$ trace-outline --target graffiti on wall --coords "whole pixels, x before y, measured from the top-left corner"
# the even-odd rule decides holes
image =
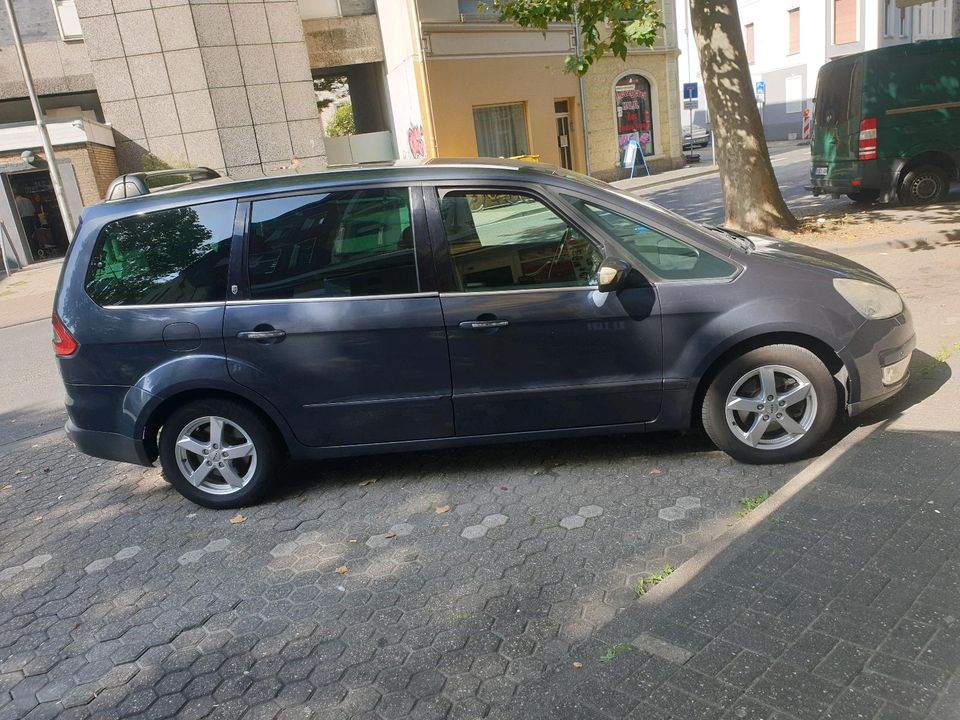
[[[411,157],[415,159],[426,157],[426,150],[423,133],[423,126],[419,125],[412,125],[408,128],[407,139],[408,149]]]

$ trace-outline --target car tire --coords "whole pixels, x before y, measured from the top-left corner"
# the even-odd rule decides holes
[[[942,201],[948,195],[950,182],[948,175],[942,168],[934,165],[925,165],[910,170],[902,180],[898,192],[898,198],[903,205],[923,205]]]
[[[847,193],[847,197],[856,204],[873,204],[878,200],[881,194],[879,190],[861,190],[855,192]]]
[[[738,461],[753,464],[786,463],[805,457],[822,439],[836,419],[838,397],[834,379],[825,364],[811,351],[795,345],[779,344],[755,349],[733,359],[717,373],[706,391],[702,408],[702,422],[707,433],[716,446]]]
[[[159,435],[159,457],[165,477],[184,497],[201,506],[213,509],[225,509],[249,506],[259,501],[269,489],[282,461],[280,446],[267,421],[245,405],[230,400],[208,399],[189,403],[175,410],[164,422]]]

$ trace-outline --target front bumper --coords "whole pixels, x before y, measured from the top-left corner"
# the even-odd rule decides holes
[[[83,429],[78,427],[72,420],[68,420],[65,426],[66,434],[78,449],[85,454],[104,459],[140,465],[149,466],[153,464],[146,449],[143,441],[116,433]]]
[[[905,306],[901,315],[883,320],[875,320],[866,322],[848,346],[840,353],[848,372],[848,393],[847,412],[852,417],[895,395],[907,385],[910,375],[907,367],[916,345],[916,337],[909,312]],[[888,377],[884,378],[884,367],[888,370]]]

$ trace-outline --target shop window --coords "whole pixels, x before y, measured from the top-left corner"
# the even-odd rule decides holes
[[[478,153],[479,157],[510,157],[529,154],[529,146],[525,108],[521,102],[506,105],[475,107],[473,111]]]
[[[638,142],[645,157],[655,154],[651,85],[648,80],[640,75],[632,74],[623,77],[616,83],[615,90],[618,139],[618,145],[621,153],[630,140]]]

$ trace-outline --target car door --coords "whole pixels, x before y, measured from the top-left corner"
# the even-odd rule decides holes
[[[661,328],[656,293],[652,286],[600,294],[595,276],[604,255],[602,242],[590,236],[536,188],[491,184],[438,186],[424,190],[449,347],[456,435],[476,435],[637,423],[654,419],[659,412],[662,390]]]
[[[446,340],[424,223],[420,188],[394,186],[318,190],[312,193],[254,199],[250,204],[246,246],[239,278],[243,299],[227,303],[224,332],[230,376],[262,395],[283,412],[298,439],[308,446],[354,445],[444,437],[453,434],[450,379]]]

